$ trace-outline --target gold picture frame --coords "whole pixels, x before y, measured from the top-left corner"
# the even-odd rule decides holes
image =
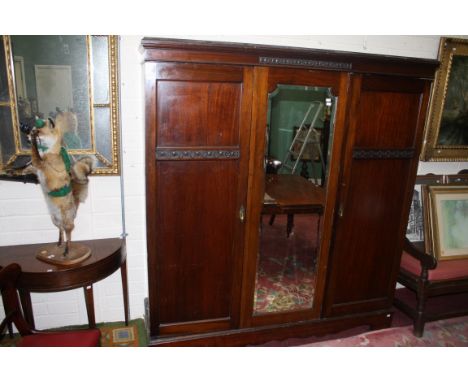
[[[437,73],[433,87],[431,101],[426,128],[424,143],[421,155],[421,161],[432,161],[451,162],[468,160],[468,40],[455,38],[443,37],[440,42],[439,53],[440,66]]]
[[[36,110],[43,111],[40,107],[39,86],[41,77],[49,80],[44,84],[57,83],[64,83],[53,79],[55,73],[68,69],[70,81],[70,97],[73,108],[80,107],[81,114],[77,113],[81,130],[74,142],[79,144],[67,146],[69,154],[76,158],[83,156],[91,156],[95,158],[96,167],[93,171],[93,175],[120,175],[119,64],[119,37],[110,35],[56,36],[5,36],[1,36],[4,62],[0,62],[0,68],[4,73],[0,86],[7,89],[0,89],[0,93],[5,95],[0,101],[0,115],[0,146],[0,175],[3,180],[20,175],[22,167],[30,160],[30,146],[27,142],[25,135],[20,132],[20,122],[22,122],[22,100],[17,89],[18,81],[15,71],[14,60],[18,58],[16,54],[25,55],[37,44],[37,39],[45,40],[43,45],[51,49],[42,55],[43,48],[35,51],[42,54],[37,61],[30,57],[26,77],[29,77],[29,85],[36,97],[27,99],[29,116],[36,115]],[[68,60],[68,67],[61,62],[57,63],[45,58],[44,54]],[[83,50],[77,51],[71,43],[76,41]],[[24,47],[21,54],[19,41],[23,41]],[[56,96],[53,102],[60,101],[60,95]],[[47,99],[42,98],[44,105]],[[64,110],[62,106],[56,110]],[[52,107],[45,109],[50,112]],[[21,77],[24,82],[24,72]],[[56,52],[60,46],[60,53]],[[17,45],[13,42],[17,39]]]
[[[432,252],[438,261],[456,259],[463,259],[468,258],[468,186],[427,186],[428,209],[427,224],[428,222],[430,240],[426,244],[431,247]]]

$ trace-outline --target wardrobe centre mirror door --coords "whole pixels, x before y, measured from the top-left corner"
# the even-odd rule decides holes
[[[269,315],[311,310],[313,307],[318,275],[318,267],[328,180],[334,132],[335,115],[338,99],[335,89],[314,78],[318,77],[305,70],[303,75],[295,74],[288,83],[288,70],[278,70],[279,76],[270,75],[269,81],[266,135],[264,154],[264,192],[259,225],[259,240],[253,305],[253,316]]]

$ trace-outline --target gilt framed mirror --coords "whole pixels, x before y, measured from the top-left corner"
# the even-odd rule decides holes
[[[439,54],[440,66],[438,70],[432,91],[431,104],[428,117],[423,148],[421,155],[422,161],[432,161],[455,162],[468,160],[468,44],[468,40],[444,37],[440,41]]]
[[[1,36],[0,45],[0,174],[3,179],[21,174],[21,169],[30,161],[30,144],[26,134],[21,132],[21,125],[30,123],[36,117],[53,119],[58,113],[67,111],[75,119],[69,131],[64,132],[63,143],[73,157],[94,156],[96,161],[95,175],[116,175],[120,174],[119,143],[119,99],[118,36],[39,36]]]

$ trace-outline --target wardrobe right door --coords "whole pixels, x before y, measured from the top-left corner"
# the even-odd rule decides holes
[[[430,81],[417,79],[370,75],[354,75],[351,82],[351,103],[348,113],[348,128],[341,172],[334,227],[334,234],[329,262],[325,301],[322,311],[323,316],[333,316],[380,311],[389,318],[395,284],[417,168],[430,86]]]

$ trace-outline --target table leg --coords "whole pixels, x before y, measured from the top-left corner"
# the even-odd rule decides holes
[[[274,214],[273,214],[270,216],[269,225],[273,225],[275,220],[276,215]]]
[[[289,238],[290,235],[294,227],[294,214],[287,214],[287,237]]]
[[[87,311],[89,326],[91,328],[95,328],[96,326],[94,308],[93,285],[89,285],[84,287],[84,292]]]
[[[128,285],[127,276],[126,259],[122,264],[120,268],[121,270],[121,275],[123,292],[124,306],[125,323],[128,327],[129,315],[129,310]]]
[[[22,290],[19,290],[20,299],[23,311],[24,316],[26,320],[30,326],[33,330],[35,329],[35,325],[34,320],[32,304],[30,293],[29,291],[20,289]]]

